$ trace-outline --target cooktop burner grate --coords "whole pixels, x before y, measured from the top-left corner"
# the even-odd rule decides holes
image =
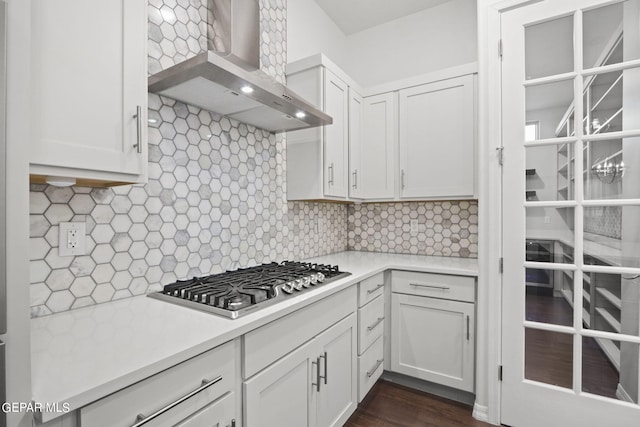
[[[328,282],[348,275],[351,273],[341,272],[337,266],[289,261],[285,261],[281,263],[273,263],[184,280],[180,280],[164,286],[161,292],[149,294],[150,297],[156,298],[212,312],[234,318],[249,311],[278,301],[290,295]]]

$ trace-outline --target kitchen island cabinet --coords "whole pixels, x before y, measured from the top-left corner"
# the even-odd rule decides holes
[[[147,2],[143,0],[122,0],[105,2],[94,0],[33,0],[32,5],[32,89],[33,133],[30,162],[31,183],[45,183],[46,177],[63,177],[76,178],[79,185],[100,186],[145,182],[147,178]],[[76,18],[80,16],[96,18]]]

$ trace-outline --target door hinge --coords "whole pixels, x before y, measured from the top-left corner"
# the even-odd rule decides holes
[[[498,157],[499,165],[502,166],[504,162],[504,146],[499,146],[501,147],[497,147],[496,150],[498,153]]]
[[[501,39],[499,40],[498,41],[498,55],[501,60],[503,57],[503,44]]]
[[[499,381],[502,381],[503,379],[503,366],[501,365],[499,365],[498,370],[498,377]]]
[[[500,259],[499,257],[499,273],[501,273],[502,274],[504,270],[504,260],[502,256]]]

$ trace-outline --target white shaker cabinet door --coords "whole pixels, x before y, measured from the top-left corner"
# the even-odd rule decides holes
[[[399,96],[400,198],[473,197],[475,193],[475,115],[474,76],[468,75],[449,79],[401,90]]]
[[[244,383],[244,418],[246,427],[315,427],[317,398],[316,383],[318,365],[317,360],[317,346],[315,342],[311,341],[291,353]]]
[[[357,315],[353,314],[320,335],[317,339],[321,347],[319,355],[321,379],[321,390],[318,396],[318,404],[317,427],[324,427],[342,426],[356,409],[357,401]]]
[[[333,124],[324,126],[324,136],[325,144],[324,149],[325,171],[324,188],[325,195],[335,197],[346,198],[348,194],[348,104],[349,97],[347,85],[330,71],[325,68],[324,92],[325,112],[333,118]]]
[[[474,392],[474,357],[475,327],[474,304],[470,303],[393,293],[392,298],[391,366],[393,371],[436,383],[470,392]]]
[[[32,175],[68,176],[88,180],[119,182],[142,182],[146,179],[147,79],[146,59],[147,29],[147,2],[143,0],[32,0],[32,89],[33,133],[30,163]]]
[[[369,96],[361,100],[361,112],[362,122],[359,142],[353,137],[349,138],[351,165],[351,186],[350,191],[359,198],[367,200],[386,200],[393,199],[395,188],[395,172],[396,124],[395,94],[390,92],[379,95]],[[355,102],[352,96],[349,113],[350,122]]]

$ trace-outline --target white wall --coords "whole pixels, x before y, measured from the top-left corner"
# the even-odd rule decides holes
[[[317,4],[314,0],[288,0],[287,5],[287,59],[288,63],[319,53],[323,53],[342,67],[347,63],[349,53],[347,49],[347,38],[337,26]]]
[[[343,64],[336,60],[361,86],[366,87],[472,62],[477,61],[477,39],[476,0],[454,0],[355,34],[348,37],[350,55],[349,63]],[[293,2],[300,0],[289,0]]]
[[[389,82],[467,63],[477,61],[477,45],[476,0],[454,0],[396,20],[351,35],[347,37],[313,0],[288,0],[287,25],[288,63],[318,53],[324,53],[363,87]]]

